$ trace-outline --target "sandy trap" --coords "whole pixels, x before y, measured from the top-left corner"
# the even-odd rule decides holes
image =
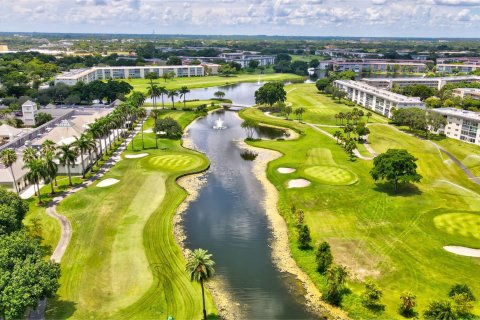
[[[145,133],[153,133],[153,130],[152,129],[148,129],[143,131]]]
[[[296,171],[296,169],[292,168],[283,167],[279,167],[278,169],[277,167],[277,170],[279,173],[286,174],[292,173]]]
[[[442,247],[447,251],[455,254],[464,256],[480,258],[480,249],[476,249],[458,246],[446,246]]]
[[[109,178],[102,181],[97,184],[97,187],[101,187],[101,188],[110,186],[115,184],[119,182],[119,179]]]
[[[302,188],[307,187],[311,185],[311,183],[309,180],[303,179],[296,179],[288,181],[288,188]]]
[[[149,155],[148,153],[142,153],[140,154],[133,154],[125,155],[125,158],[132,159],[140,158],[145,157]]]

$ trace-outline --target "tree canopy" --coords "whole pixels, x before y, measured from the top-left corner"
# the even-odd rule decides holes
[[[417,167],[416,163],[417,159],[406,150],[402,149],[390,149],[374,159],[374,166],[370,172],[375,181],[384,180],[394,184],[395,190],[396,192],[398,189],[398,183],[418,182],[421,180],[422,176],[416,172]]]
[[[267,104],[271,106],[277,102],[284,102],[286,99],[286,92],[284,88],[284,84],[281,82],[269,82],[265,84],[255,92],[255,102],[258,104]]]

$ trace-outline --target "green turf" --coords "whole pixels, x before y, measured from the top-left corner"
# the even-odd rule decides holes
[[[264,116],[256,108],[241,111],[241,116],[251,118],[261,122],[294,128],[303,133],[298,141],[263,141],[249,142],[256,146],[280,151],[284,156],[270,163],[267,170],[268,178],[279,189],[278,209],[287,222],[290,233],[290,248],[295,259],[299,265],[321,289],[325,287],[325,279],[316,272],[314,251],[301,251],[296,244],[296,217],[289,212],[292,205],[305,212],[305,220],[310,229],[314,244],[326,239],[331,245],[336,262],[347,265],[354,277],[347,283],[353,294],[345,297],[343,306],[353,318],[399,318],[397,312],[400,294],[408,289],[417,295],[418,311],[423,312],[431,300],[445,298],[450,286],[456,283],[468,283],[475,295],[480,296],[480,282],[472,280],[477,278],[480,265],[480,259],[458,256],[443,250],[444,245],[456,245],[475,248],[479,246],[479,239],[457,233],[449,233],[437,227],[434,222],[436,217],[452,213],[464,213],[475,214],[480,211],[480,186],[471,182],[459,168],[455,165],[430,142],[413,137],[385,124],[371,124],[369,140],[372,148],[380,153],[390,148],[404,148],[418,158],[418,169],[423,178],[421,183],[401,187],[400,192],[395,194],[391,185],[374,182],[369,173],[372,167],[372,161],[357,160],[352,162],[340,146],[333,140],[305,125]],[[313,179],[310,188],[290,189],[285,188],[287,180],[304,177],[301,168],[312,165],[312,158],[325,159],[331,163],[328,153],[324,149],[328,149],[337,167],[347,169],[358,177],[358,183],[346,186],[338,186],[319,183]],[[384,292],[382,302],[386,304],[386,312],[378,314],[372,313],[361,305],[359,296],[363,290],[363,284],[358,279],[373,278]],[[306,100],[319,101],[330,98],[320,96],[298,84],[299,89],[289,92],[288,99],[295,105],[303,105]],[[460,219],[470,235],[479,229],[473,219]],[[292,167],[298,171],[288,175],[278,174],[277,167]],[[329,108],[323,105],[312,103],[310,108]],[[475,313],[480,314],[480,307],[476,304]],[[337,104],[330,105],[337,109]]]
[[[69,318],[80,319],[151,319],[156,318],[165,319],[170,315],[177,319],[192,319],[201,317],[201,291],[199,285],[191,283],[185,271],[185,262],[173,235],[173,216],[178,206],[186,196],[186,192],[176,184],[176,178],[183,174],[204,169],[208,166],[208,160],[200,154],[182,148],[179,140],[160,139],[159,144],[163,149],[154,149],[154,133],[144,133],[144,140],[147,151],[140,150],[141,140],[138,135],[135,140],[135,151],[131,154],[147,152],[150,156],[134,159],[123,159],[108,172],[103,179],[114,178],[121,181],[107,188],[99,188],[93,185],[69,197],[60,203],[58,211],[68,217],[74,230],[71,242],[61,264],[62,270],[61,285],[57,297],[49,302],[46,318],[57,319]],[[184,126],[197,116],[194,112],[166,111],[161,116],[172,116]],[[217,314],[211,296],[207,293],[207,308],[213,318]],[[149,120],[144,129],[152,127],[153,121]]]
[[[349,171],[348,170],[333,166],[311,166],[304,169],[303,171],[307,178],[310,178],[324,184],[337,185],[347,185],[355,183],[357,179],[356,175]]]
[[[317,89],[314,84],[294,84],[286,86],[285,90],[288,92],[287,101],[291,103],[293,108],[302,107],[307,110],[303,115],[303,120],[307,122],[315,124],[340,125],[340,123],[336,121],[334,115],[341,112],[346,113],[351,112],[353,108],[337,101],[335,101],[330,97],[320,93]],[[373,116],[369,120],[369,122],[374,122],[387,123],[386,119],[372,112]],[[369,111],[357,105],[357,109],[362,109],[365,114]],[[366,122],[367,118],[363,117],[362,121]],[[294,118],[294,114],[289,117]]]
[[[155,81],[159,86],[164,86],[168,89],[178,89],[186,85],[189,89],[200,88],[233,84],[241,82],[257,82],[258,80],[263,81],[279,81],[300,80],[304,78],[293,74],[278,74],[241,74],[230,77],[214,76],[182,78],[174,78],[165,82],[162,78]],[[150,86],[150,81],[147,79],[125,79],[121,81],[125,81],[132,85],[135,91],[146,92],[148,87]]]
[[[456,212],[454,213],[447,213],[439,215],[434,218],[434,223],[435,227],[450,234],[455,235],[461,235],[461,236],[474,238],[480,240],[480,214],[476,213],[462,213]]]
[[[436,141],[436,143],[451,153],[467,167],[471,170],[474,175],[480,177],[480,146],[449,138],[446,138],[439,141]]]

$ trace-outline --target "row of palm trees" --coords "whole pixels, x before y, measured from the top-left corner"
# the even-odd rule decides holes
[[[163,86],[159,86],[156,84],[152,83],[150,87],[147,90],[147,94],[151,97],[153,104],[155,110],[157,106],[157,98],[161,98],[162,105],[162,109],[165,109],[165,105],[164,96],[167,96],[172,102],[172,108],[175,108],[175,97],[179,96],[183,101],[184,109],[186,105],[186,95],[191,91],[185,85],[178,90],[174,89],[167,89]]]
[[[361,120],[361,117],[365,116],[367,117],[367,121],[368,123],[370,117],[372,117],[372,113],[369,111],[365,114],[362,110],[357,108],[353,108],[351,112],[344,113],[342,112],[339,113],[334,115],[337,125],[339,120],[341,125],[345,124],[344,123],[344,119],[348,125],[351,121],[353,121],[353,124],[357,124],[357,122]]]
[[[143,119],[146,115],[145,109],[140,107],[144,102],[146,97],[142,93],[134,92],[126,103],[121,104],[109,114],[107,116],[97,119],[94,123],[90,124],[88,129],[78,137],[76,137],[74,142],[57,146],[53,141],[47,140],[42,144],[40,150],[38,151],[31,147],[25,148],[22,155],[24,165],[23,169],[27,169],[26,179],[34,186],[35,193],[39,198],[39,203],[42,203],[40,193],[40,182],[44,181],[51,184],[51,193],[54,194],[59,165],[64,166],[67,170],[69,181],[69,185],[72,186],[72,180],[71,167],[75,165],[79,155],[81,157],[82,175],[84,179],[89,167],[93,166],[105,153],[112,150],[114,142],[121,139],[123,134],[133,127],[135,120],[139,118]],[[17,159],[17,153],[12,149],[5,149],[0,154],[0,159],[6,167],[10,169],[14,182],[17,193],[19,192],[14,173],[13,166]],[[89,159],[87,168],[85,165],[85,156]],[[143,143],[143,133],[142,135],[142,145]]]

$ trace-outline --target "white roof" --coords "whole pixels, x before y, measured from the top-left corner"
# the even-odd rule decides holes
[[[366,92],[383,98],[392,101],[399,103],[416,103],[420,104],[421,102],[420,98],[416,97],[409,97],[386,90],[377,88],[362,82],[351,80],[336,80],[335,82],[340,84]]]
[[[35,106],[36,104],[37,103],[30,101],[32,100],[27,100],[26,102],[21,105],[24,106]]]
[[[16,128],[6,124],[2,124],[0,127],[0,137],[9,137],[9,138],[17,136],[21,134],[22,132],[22,130]]]
[[[455,116],[458,117],[479,122],[480,122],[480,113],[461,109],[451,108],[438,108],[436,109],[432,109],[432,111],[445,115]]]

